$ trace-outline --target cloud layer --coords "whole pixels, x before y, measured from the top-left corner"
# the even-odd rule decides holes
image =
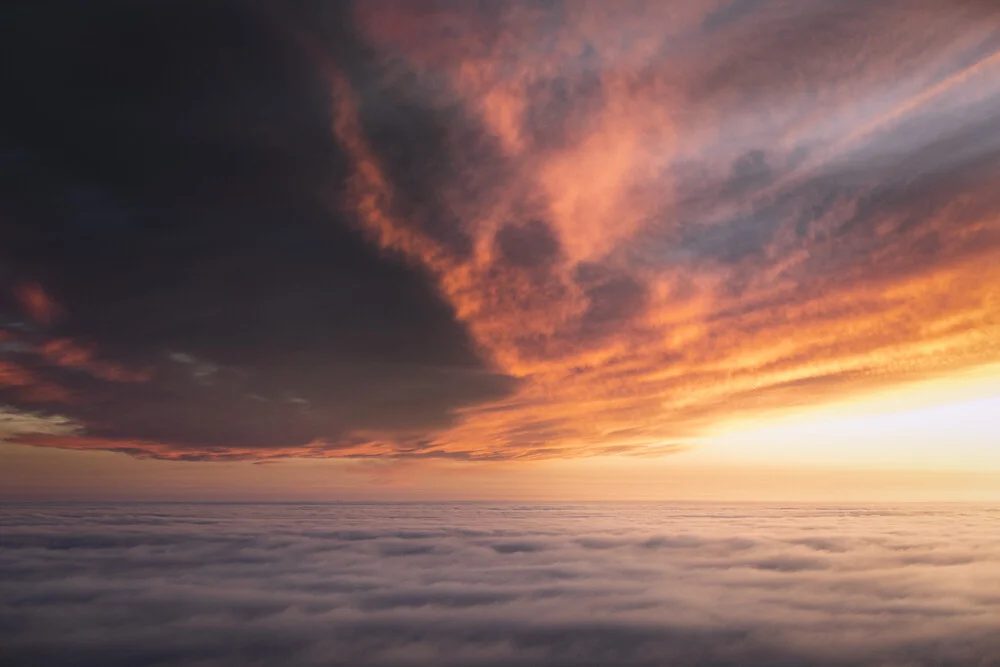
[[[800,665],[872,667],[1000,665],[1000,600],[995,585],[1000,568],[995,509],[969,506],[829,507],[586,505],[575,506],[459,505],[288,506],[284,505],[50,506],[8,506],[0,519],[0,647],[11,664],[209,667],[236,665],[524,666],[647,665],[679,664],[701,667]]]
[[[0,399],[20,412],[18,423],[59,419],[78,426],[74,434],[8,432],[7,438],[34,445],[124,451],[141,456],[206,460],[300,456],[387,456],[507,459],[666,452],[724,419],[808,406],[999,361],[1000,148],[994,132],[1000,107],[1000,9],[973,0],[626,2],[371,2],[219,3],[107,4],[101,11],[76,2],[63,14],[20,8],[21,37],[2,40],[11,57],[32,65],[5,83],[19,102],[3,112],[19,133],[0,144],[9,190],[2,250],[4,291]]]

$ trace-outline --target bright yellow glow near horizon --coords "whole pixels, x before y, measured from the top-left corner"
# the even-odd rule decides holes
[[[1000,368],[991,366],[927,383],[904,387],[860,400],[836,404],[770,422],[733,424],[714,435],[697,440],[689,451],[681,456],[689,461],[709,464],[749,462],[809,466],[843,465],[899,469],[1000,470]]]

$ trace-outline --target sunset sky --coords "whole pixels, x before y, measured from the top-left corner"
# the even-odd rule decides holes
[[[811,499],[1000,500],[1000,4],[986,0],[832,0],[510,1],[420,0],[205,2],[17,4],[0,25],[0,72],[0,472],[0,500]]]

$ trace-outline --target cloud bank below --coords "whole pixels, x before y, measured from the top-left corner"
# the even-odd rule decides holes
[[[996,507],[969,506],[798,507],[683,505],[177,505],[9,506],[0,518],[0,648],[11,663],[119,666],[221,667],[263,664],[409,666],[647,666],[677,663],[697,667],[802,665],[872,667],[990,667],[1000,664],[1000,600],[995,585],[1000,568]]]

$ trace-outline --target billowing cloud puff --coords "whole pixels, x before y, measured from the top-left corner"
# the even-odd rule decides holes
[[[996,510],[982,507],[878,507],[652,506],[628,504],[560,506],[476,505],[269,505],[27,506],[9,509],[0,519],[0,649],[10,664],[211,666],[223,667],[252,664],[504,667],[509,666],[645,666],[677,664],[699,667],[814,665],[824,667],[955,667],[1000,665],[1000,598],[995,585],[1000,569],[1000,543],[995,533]]]

